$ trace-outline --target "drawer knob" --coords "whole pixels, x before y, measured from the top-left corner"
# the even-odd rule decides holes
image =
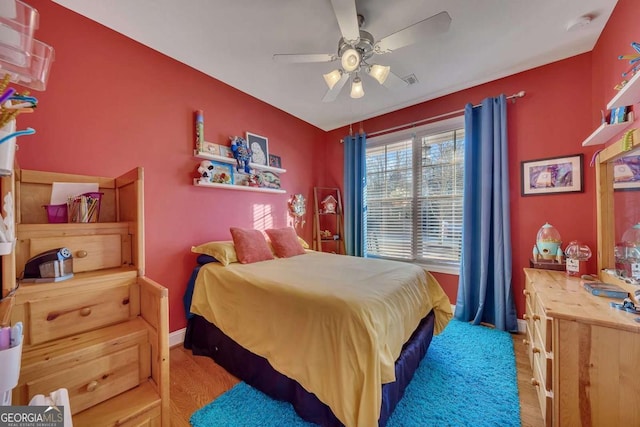
[[[540,315],[536,314],[535,313],[532,317],[534,321],[539,321],[541,319]]]
[[[529,294],[529,291],[526,289],[523,290],[523,295],[526,296],[530,295]]]
[[[87,251],[83,250],[80,250],[76,252],[76,257],[79,258],[83,258],[87,257],[88,254]]]
[[[528,314],[524,313],[526,314],[523,314],[523,318],[524,320],[528,320],[530,318]]]
[[[96,389],[98,385],[98,381],[94,380],[88,384],[86,388],[88,392],[92,392]]]
[[[533,354],[534,353],[539,353],[541,352],[540,348],[534,347],[532,349]]]
[[[531,378],[531,384],[534,386],[538,387],[540,384],[535,378]]]
[[[523,339],[522,342],[525,346],[528,346],[529,345],[529,341],[527,339]]]
[[[86,317],[90,315],[92,311],[90,307],[85,307],[81,309],[80,310],[79,312],[81,316]]]

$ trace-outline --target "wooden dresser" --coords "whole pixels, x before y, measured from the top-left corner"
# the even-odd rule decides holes
[[[533,372],[532,384],[536,389],[546,426],[640,426],[640,323],[633,321],[638,316],[610,307],[609,302],[618,300],[594,296],[582,288],[580,279],[569,277],[563,272],[525,268],[526,283],[525,287],[527,336],[525,340]]]
[[[35,394],[47,394],[61,387],[68,389],[74,426],[169,426],[168,290],[144,276],[143,170],[138,168],[116,178],[111,178],[22,170],[16,170],[15,177],[3,178],[2,185],[3,193],[13,190],[16,202],[17,242],[14,255],[3,257],[3,288],[5,292],[14,286],[28,259],[47,250],[64,247],[69,249],[73,257],[74,278],[54,283],[19,283],[11,318],[13,324],[20,320],[24,325],[24,345],[19,383],[13,392],[13,405],[26,405]],[[98,223],[48,223],[44,205],[48,203],[53,182],[98,183],[102,197]]]

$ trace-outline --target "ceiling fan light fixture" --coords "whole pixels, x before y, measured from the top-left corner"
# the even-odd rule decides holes
[[[361,61],[361,57],[357,50],[353,48],[349,48],[342,53],[341,62],[342,68],[347,72],[352,72],[358,69]]]
[[[331,89],[332,89],[341,78],[342,76],[342,72],[337,69],[323,75],[324,78],[326,83],[330,90]]]
[[[351,93],[350,94],[351,98],[360,98],[364,96],[364,92],[362,83],[361,78],[357,76],[353,78],[351,89]]]
[[[376,79],[382,85],[386,80],[390,72],[390,66],[384,66],[375,64],[371,66],[368,71],[369,75]]]

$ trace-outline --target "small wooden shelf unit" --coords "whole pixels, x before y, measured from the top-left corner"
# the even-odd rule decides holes
[[[346,254],[344,236],[343,211],[340,192],[339,188],[321,187],[314,187],[314,229],[313,249],[322,252],[331,252],[339,254]],[[332,196],[336,201],[336,209],[335,213],[327,213],[322,210],[322,203],[328,196]],[[323,237],[322,231],[329,231],[332,237],[328,238]]]
[[[144,249],[143,169],[137,168],[116,178],[111,178],[25,170],[16,170],[12,176],[2,178],[2,195],[12,192],[15,196],[17,243],[14,253],[2,257],[2,291],[5,296],[18,285],[10,323],[23,322],[24,334],[20,377],[12,395],[13,405],[27,405],[34,395],[50,393],[60,388],[68,389],[74,426],[170,426],[168,323],[168,290],[145,276]],[[97,183],[102,196],[98,223],[71,223],[49,224],[43,205],[48,204],[53,182]],[[59,282],[38,284],[17,281],[30,258],[46,250],[67,247],[73,255],[73,277]]]

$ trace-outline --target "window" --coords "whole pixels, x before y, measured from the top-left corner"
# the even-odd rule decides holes
[[[458,274],[459,269],[462,229],[462,211],[464,160],[464,129],[463,116],[433,124],[368,140],[366,152],[367,182],[366,203],[367,207],[366,222],[367,256],[420,262],[428,265],[432,270]]]

